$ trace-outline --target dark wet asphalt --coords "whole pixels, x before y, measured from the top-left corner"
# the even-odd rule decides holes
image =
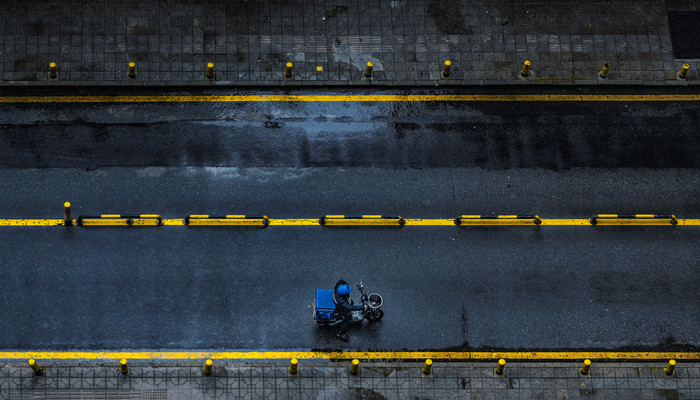
[[[0,104],[0,167],[49,167],[152,166],[314,167],[319,166],[414,168],[450,167],[571,169],[577,167],[615,168],[620,167],[700,167],[700,137],[697,128],[700,123],[700,111],[694,102],[626,103],[438,102],[344,103],[276,102],[268,103],[93,104]]]
[[[484,228],[324,229],[317,227],[273,227],[263,230],[159,228],[152,229],[0,228],[1,349],[279,349],[302,348],[337,349],[484,349],[685,348],[700,345],[700,280],[697,276],[698,228],[606,228],[600,227]],[[579,216],[610,212],[667,212],[697,217],[700,179],[697,169],[589,168],[601,159],[589,146],[604,149],[593,126],[605,126],[611,136],[666,138],[685,155],[679,158],[667,147],[631,151],[653,151],[647,158],[631,158],[621,140],[611,141],[616,166],[696,164],[690,153],[697,144],[698,108],[688,104],[617,104],[615,112],[605,117],[591,105],[565,104],[532,114],[525,105],[488,103],[467,105],[315,104],[205,105],[0,106],[5,143],[3,162],[19,167],[76,165],[83,168],[0,169],[2,217],[60,217],[62,201],[73,201],[75,213],[158,212],[169,218],[192,213],[266,214],[272,217],[313,217],[325,214],[398,214],[409,217],[451,217],[463,213],[536,213],[551,217]],[[315,287],[332,285],[339,277],[364,283],[386,297],[386,319],[380,324],[354,330],[347,346],[312,324],[310,305]],[[541,154],[530,145],[539,132],[550,138],[570,137]],[[463,137],[481,137],[482,148],[460,143],[470,149],[464,161],[451,147]],[[400,139],[395,120],[419,125]],[[92,168],[113,163],[151,166],[142,168]],[[466,135],[465,121],[479,121],[482,129]],[[146,142],[162,150],[164,158],[154,159],[155,149],[135,145]],[[497,145],[500,132],[508,132],[508,146]],[[89,150],[78,157],[69,147],[81,145]],[[172,167],[153,167],[159,160],[175,160]],[[450,129],[435,128],[443,120],[452,120]],[[201,143],[196,152],[182,143]],[[223,164],[239,168],[196,167]]]
[[[96,349],[139,348],[287,349],[291,348],[440,349],[466,345],[483,348],[614,348],[620,346],[654,346],[664,342],[700,345],[700,294],[697,268],[699,231],[664,228],[610,229],[580,228],[517,228],[493,229],[425,228],[394,230],[360,230],[295,227],[271,229],[261,230],[199,229],[170,228],[130,231],[123,229],[2,229],[3,263],[1,282],[4,322],[0,328],[1,348]],[[340,276],[352,282],[361,280],[386,298],[384,322],[355,330],[348,346],[311,322],[311,306],[315,287],[330,287]]]

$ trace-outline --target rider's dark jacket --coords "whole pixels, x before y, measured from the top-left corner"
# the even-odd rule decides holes
[[[361,305],[353,305],[350,299],[350,294],[342,295],[338,293],[338,289],[340,285],[347,284],[343,279],[339,280],[335,286],[333,295],[336,306],[336,312],[340,315],[342,315],[344,319],[351,319],[352,315],[351,311],[356,310],[363,310],[365,306]]]

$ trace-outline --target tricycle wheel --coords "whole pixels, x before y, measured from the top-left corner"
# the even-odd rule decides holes
[[[367,317],[368,321],[373,322],[375,322],[381,320],[384,314],[382,310],[378,310],[377,312],[373,314],[369,314]]]

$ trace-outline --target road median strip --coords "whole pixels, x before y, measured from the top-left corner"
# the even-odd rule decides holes
[[[225,216],[189,215],[184,218],[163,218],[159,215],[151,214],[96,214],[92,215],[83,215],[66,223],[64,219],[28,218],[13,218],[0,219],[0,227],[32,227],[65,226],[95,227],[170,226],[200,226],[204,227],[221,226],[259,227],[276,226],[371,227],[434,226],[468,227],[525,226],[539,227],[544,226],[584,226],[593,227],[616,226],[664,226],[668,227],[685,226],[700,226],[700,218],[677,218],[673,215],[657,217],[640,217],[641,213],[634,217],[630,217],[623,214],[599,214],[592,218],[543,218],[536,215],[519,216],[515,215],[484,216],[480,215],[465,215],[455,218],[415,218],[387,217],[375,215],[355,216],[329,215],[319,218],[271,218],[264,216],[227,215]],[[619,215],[623,217],[611,217],[611,215]]]

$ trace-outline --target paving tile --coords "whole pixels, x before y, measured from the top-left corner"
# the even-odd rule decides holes
[[[511,84],[521,84],[516,72],[524,59],[533,60],[533,71],[538,83],[597,84],[593,77],[603,60],[611,61],[617,78],[627,84],[669,83],[680,65],[674,57],[666,10],[681,16],[700,9],[696,2],[665,1],[663,7],[651,1],[611,0],[604,9],[584,2],[514,1],[493,3],[470,0],[449,5],[427,0],[407,2],[353,2],[337,5],[320,0],[311,0],[301,7],[295,2],[258,1],[255,6],[194,0],[171,7],[170,2],[155,0],[97,3],[81,0],[59,5],[60,12],[49,12],[40,0],[29,0],[20,7],[5,7],[0,15],[0,23],[6,28],[0,38],[0,86],[19,81],[40,84],[60,82],[123,85],[128,60],[138,62],[138,82],[153,84],[169,84],[175,81],[198,86],[204,81],[204,64],[212,60],[217,66],[216,82],[230,81],[275,86],[284,81],[281,64],[288,59],[300,64],[292,82],[296,84],[307,81],[353,83],[360,80],[364,62],[371,59],[377,64],[374,79],[383,82],[409,82],[426,85],[440,78],[440,64],[447,58],[467,64],[455,67],[450,84],[483,84],[485,80],[503,80]],[[59,62],[58,80],[49,82],[45,73],[49,59]],[[324,73],[316,73],[315,66],[323,64]],[[697,74],[691,74],[691,82],[698,79]]]

